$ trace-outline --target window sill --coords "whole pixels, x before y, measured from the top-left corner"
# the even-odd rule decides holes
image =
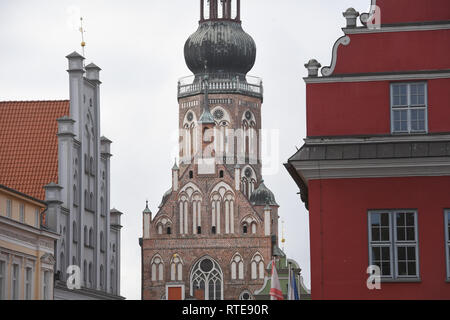
[[[422,282],[421,278],[406,278],[388,279],[383,279],[382,277],[381,282],[382,283],[420,283]]]

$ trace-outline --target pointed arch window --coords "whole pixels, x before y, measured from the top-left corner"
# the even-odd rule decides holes
[[[90,286],[92,286],[93,280],[93,266],[91,262],[89,264],[89,272],[88,270],[89,282]]]
[[[171,281],[182,281],[183,275],[183,262],[180,256],[176,254],[172,257],[171,264]]]
[[[164,264],[162,259],[160,255],[155,255],[157,256],[154,256],[151,262],[151,277],[152,281],[156,282],[157,281],[163,281],[164,277]]]
[[[88,229],[86,225],[84,228],[84,245],[87,246],[89,245],[89,238]]]
[[[73,243],[77,243],[78,241],[78,234],[77,225],[76,221],[73,221],[72,231],[73,239]]]
[[[100,267],[100,288],[103,289],[104,285],[104,268],[102,264]]]
[[[192,296],[202,296],[206,300],[223,300],[223,274],[221,269],[218,263],[210,258],[206,257],[199,260],[194,266],[191,273],[190,280],[191,287],[190,290]]]
[[[89,246],[92,247],[94,246],[94,237],[93,230],[91,227],[89,230]]]
[[[244,263],[242,258],[240,254],[237,253],[233,258],[231,264],[231,279],[234,280],[238,280],[236,279],[243,280],[244,278]]]
[[[264,279],[264,261],[262,257],[259,253],[256,253],[252,259],[251,264],[251,279],[253,280],[260,279]]]

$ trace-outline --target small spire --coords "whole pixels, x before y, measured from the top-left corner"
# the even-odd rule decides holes
[[[211,124],[215,125],[214,117],[213,116],[210,111],[209,104],[209,81],[208,83],[209,78],[208,73],[207,60],[204,61],[205,70],[205,74],[202,81],[204,85],[205,89],[204,98],[204,103],[203,112],[198,122],[198,123],[203,124]]]
[[[177,164],[177,160],[175,157],[175,162],[173,167],[172,170],[179,170],[179,168]]]
[[[81,43],[83,58],[85,55],[85,51],[86,43],[84,37],[85,31],[83,25],[83,17],[80,17],[80,28],[79,30],[81,34]]]
[[[146,207],[143,212],[144,213],[150,213],[151,215],[151,210],[149,209],[148,202],[150,201],[146,200]]]

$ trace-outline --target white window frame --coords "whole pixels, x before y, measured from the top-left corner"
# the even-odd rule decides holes
[[[445,244],[445,252],[447,271],[447,281],[450,282],[450,235],[449,233],[448,226],[450,223],[450,209],[448,209],[444,211],[445,229],[445,235],[446,239]]]
[[[7,201],[6,210],[6,214],[8,218],[12,218],[12,200],[10,199],[5,200]]]
[[[33,300],[34,296],[34,285],[33,287],[34,281],[34,269],[31,265],[27,265],[24,270],[24,300],[29,300]],[[31,271],[31,275],[29,281],[27,278],[27,271],[29,270]],[[29,285],[30,296],[27,298],[27,285]]]
[[[51,270],[45,269],[42,272],[42,299],[45,300],[52,300],[52,287],[53,285],[52,280],[52,276],[53,272]],[[48,282],[46,281],[47,279],[48,281]]]
[[[36,208],[35,211],[35,227],[38,228],[40,227],[40,209]]]
[[[368,210],[368,249],[369,265],[373,265],[372,248],[375,247],[390,247],[390,275],[381,276],[382,281],[420,281],[420,275],[419,238],[418,231],[418,214],[417,210],[405,209],[397,209],[391,210]],[[395,216],[399,213],[414,213],[415,233],[415,241],[397,241],[397,226]],[[416,275],[398,275],[398,247],[415,247],[416,269]],[[374,214],[380,214],[383,213],[389,214],[389,233],[390,241],[378,242],[372,241],[371,215]]]
[[[3,287],[0,286],[0,300],[6,300],[7,298],[6,294],[7,294],[8,278],[8,265],[7,260],[0,259],[0,263],[3,263],[4,265],[4,270],[2,275],[1,275]]]
[[[391,126],[391,134],[421,134],[428,133],[428,83],[425,81],[420,81],[418,82],[405,82],[391,83],[390,88],[390,104]],[[425,109],[425,113],[424,120],[425,122],[424,131],[412,131],[411,126],[411,110],[415,109]],[[424,103],[425,107],[413,106],[411,103],[411,85],[416,85],[419,84],[424,84]],[[394,92],[393,87],[397,85],[407,85],[407,105],[403,106],[394,106]],[[394,121],[394,110],[407,110],[407,120],[408,126],[407,131],[396,131]]]
[[[21,285],[20,286],[21,265],[18,263],[14,262],[12,263],[11,278],[11,300],[20,300],[20,291]],[[18,272],[17,277],[15,277],[14,272],[16,265]],[[17,289],[17,297],[14,297],[14,294]]]
[[[24,203],[20,203],[19,206],[19,220],[21,223],[25,223],[25,205]]]

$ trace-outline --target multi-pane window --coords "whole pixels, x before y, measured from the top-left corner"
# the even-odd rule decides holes
[[[19,280],[20,282],[19,275],[19,266],[18,264],[14,264],[13,266],[12,275],[12,281],[11,288],[12,294],[11,296],[12,300],[18,300],[19,298]]]
[[[445,222],[446,242],[446,247],[445,245],[446,250],[447,270],[447,279],[450,280],[450,210],[447,210],[445,213]]]
[[[5,300],[6,298],[6,275],[6,262],[0,260],[0,300]]]
[[[7,217],[10,218],[12,217],[12,201],[9,199],[7,199]]]
[[[424,82],[420,83],[396,83],[391,85],[391,124],[393,133],[414,133],[427,132],[427,84]]]
[[[23,223],[25,222],[25,211],[24,204],[20,204],[19,208],[20,216],[20,222]]]
[[[39,228],[40,224],[40,211],[39,209],[35,209],[35,227],[38,228]]]
[[[382,278],[389,279],[400,279],[419,278],[418,242],[417,235],[417,212],[408,210],[396,210],[392,211],[377,211],[369,212],[369,260],[370,265],[376,265],[380,267],[381,274]]]
[[[49,271],[45,271],[44,273],[43,282],[43,300],[50,300],[50,283],[51,279],[50,278],[51,274]]]
[[[25,300],[31,300],[32,298],[32,277],[33,271],[31,267],[27,267],[25,271]]]

